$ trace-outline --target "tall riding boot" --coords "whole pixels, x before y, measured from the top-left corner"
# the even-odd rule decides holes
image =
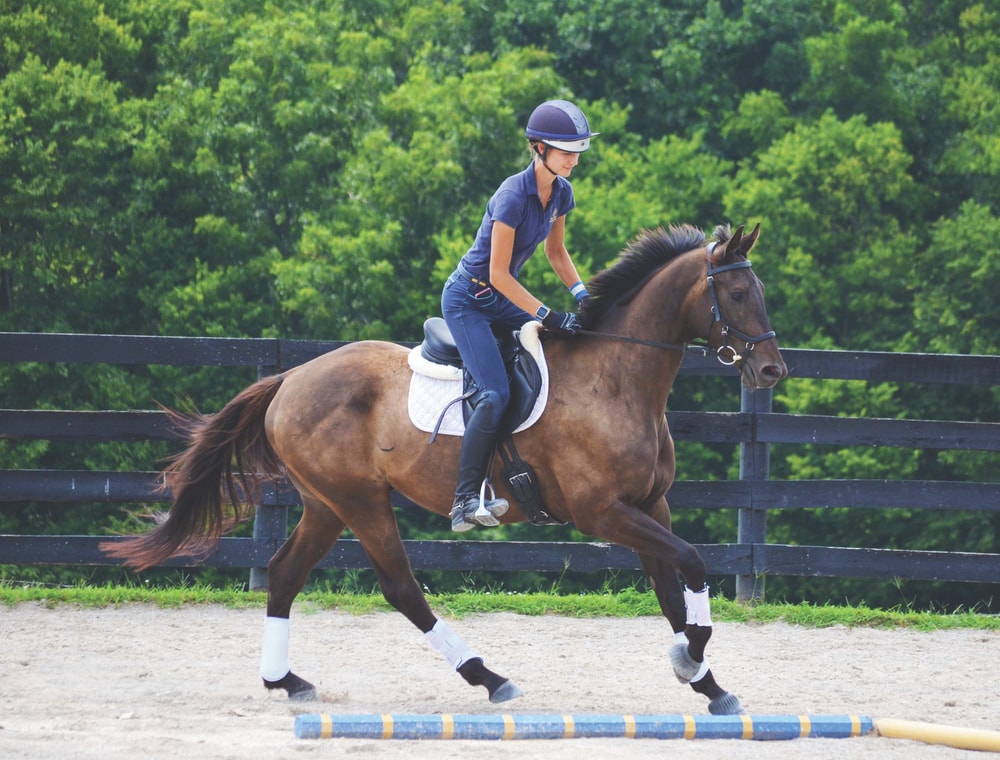
[[[451,513],[453,531],[464,532],[478,525],[495,526],[499,524],[498,518],[508,511],[509,505],[506,499],[486,498],[486,471],[493,456],[496,442],[496,429],[492,426],[493,406],[492,400],[487,393],[477,405],[466,425],[462,445],[455,499]]]

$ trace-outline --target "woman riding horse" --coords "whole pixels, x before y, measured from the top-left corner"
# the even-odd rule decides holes
[[[450,514],[453,531],[464,532],[478,525],[495,526],[510,506],[505,498],[486,499],[484,479],[495,448],[502,416],[510,400],[510,389],[496,336],[501,331],[513,332],[534,316],[551,330],[573,335],[580,327],[576,314],[552,311],[517,281],[521,269],[542,241],[548,262],[579,303],[588,293],[564,244],[566,215],[575,207],[573,188],[567,179],[594,135],[582,110],[566,100],[553,100],[540,104],[530,116],[525,133],[533,155],[531,164],[523,171],[506,179],[489,201],[474,242],[444,286],[442,297],[443,315],[465,365],[478,389],[469,402],[475,408],[465,424],[455,496]]]

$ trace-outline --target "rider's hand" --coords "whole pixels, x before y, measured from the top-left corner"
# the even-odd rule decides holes
[[[543,327],[553,331],[570,335],[576,334],[582,327],[576,315],[570,312],[559,312],[550,310],[542,320]]]

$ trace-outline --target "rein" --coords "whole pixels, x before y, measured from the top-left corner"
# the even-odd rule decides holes
[[[711,347],[706,344],[680,344],[661,342],[642,339],[614,334],[581,329],[575,334],[608,339],[616,341],[641,345],[668,350],[676,350],[688,352],[697,352],[706,357]]]
[[[776,337],[775,331],[771,330],[757,336],[750,336],[724,322],[716,294],[714,276],[720,273],[738,269],[751,268],[752,262],[748,259],[719,267],[712,267],[710,255],[715,246],[714,242],[707,250],[709,256],[707,260],[707,277],[708,287],[712,302],[712,317],[709,327],[709,334],[715,323],[722,323],[721,331],[723,342],[715,351],[716,359],[725,366],[734,366],[745,358],[729,342],[729,335],[732,334],[744,341],[746,352],[752,351],[756,344]],[[669,350],[676,350],[684,352],[696,352],[707,357],[711,348],[708,344],[678,344],[654,341],[613,334],[581,329],[577,334]]]

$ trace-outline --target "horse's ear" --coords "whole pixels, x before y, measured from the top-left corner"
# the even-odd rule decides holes
[[[760,232],[760,224],[759,221],[749,235],[742,238],[740,245],[740,251],[744,257],[748,257],[749,253],[756,243]]]
[[[729,257],[738,253],[743,240],[744,226],[741,225],[734,231],[726,242],[724,246],[717,246],[713,252],[712,258],[714,263],[717,265]]]
[[[725,258],[739,256],[746,258],[750,251],[754,246],[759,235],[760,229],[759,222],[749,234],[745,234],[745,226],[742,225],[737,228],[730,239],[726,244],[723,255],[719,258]]]

